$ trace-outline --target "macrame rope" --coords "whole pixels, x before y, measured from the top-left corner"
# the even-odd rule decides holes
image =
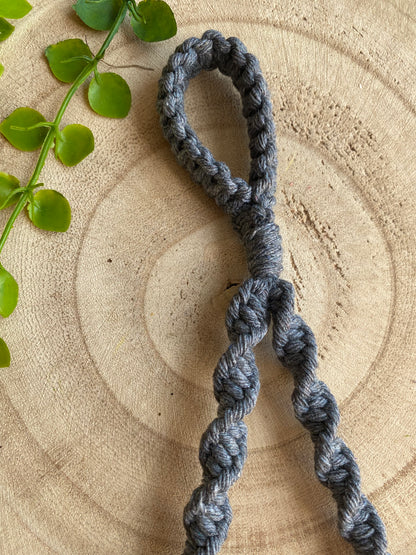
[[[199,457],[203,471],[202,482],[194,491],[184,510],[183,520],[187,536],[183,555],[213,555],[218,553],[227,536],[232,514],[227,491],[240,476],[247,454],[247,428],[242,419],[255,407],[260,385],[253,349],[264,338],[272,319],[273,331],[273,347],[280,362],[292,372],[295,385],[292,400],[296,417],[310,433],[315,449],[315,471],[321,483],[330,489],[338,507],[338,522],[340,533],[359,553],[387,554],[387,544],[385,528],[374,507],[361,491],[359,469],[351,451],[337,434],[339,412],[335,399],[325,384],[316,377],[317,349],[314,334],[301,317],[294,312],[294,290],[292,284],[278,277],[282,269],[282,249],[279,228],[274,221],[277,157],[275,129],[269,92],[257,60],[237,37],[224,38],[220,32],[208,29],[200,38],[192,37],[183,42],[170,57],[160,79],[157,105],[163,132],[180,164],[187,168],[195,181],[201,185],[209,196],[231,216],[233,228],[237,231],[246,249],[250,277],[240,287],[227,310],[226,325],[231,344],[220,359],[213,376],[215,398],[218,402],[218,414],[201,437]],[[209,150],[203,146],[187,120],[184,107],[184,96],[190,80],[202,70],[210,71],[216,69],[230,77],[240,94],[248,131],[251,162],[248,182],[232,176],[226,164],[215,160]]]

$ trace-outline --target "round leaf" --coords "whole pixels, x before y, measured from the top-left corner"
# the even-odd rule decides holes
[[[33,7],[25,0],[0,0],[0,16],[12,19],[19,19],[25,16]]]
[[[0,172],[0,207],[5,208],[13,204],[17,201],[18,193],[11,198],[9,200],[5,206],[2,206],[11,192],[18,188],[19,188],[20,184],[19,180],[15,177],[6,173]]]
[[[56,154],[65,166],[74,166],[80,162],[94,150],[94,136],[89,128],[78,124],[72,124],[65,127],[56,138]]]
[[[4,18],[0,17],[0,42],[6,40],[13,32],[15,28],[14,26],[4,19]]]
[[[27,107],[15,109],[0,125],[0,131],[11,144],[20,150],[25,151],[33,151],[39,148],[42,144],[48,131],[46,127],[40,127],[32,129],[25,129],[39,123],[47,120],[37,111]],[[17,127],[26,128],[21,130],[12,128]]]
[[[91,28],[97,30],[109,30],[114,22],[122,4],[123,0],[77,0],[76,4],[73,7],[76,13],[85,24]]]
[[[88,98],[91,108],[97,113],[103,116],[113,118],[124,118],[129,112],[131,105],[131,92],[129,87],[125,80],[117,74],[108,72],[110,73],[102,73],[92,79],[89,86],[88,93]]]
[[[68,200],[60,193],[53,190],[41,190],[36,193],[32,201],[28,205],[28,216],[36,227],[49,231],[64,232],[68,229],[71,219],[71,210]]]
[[[10,353],[6,343],[5,342],[1,337],[0,340],[0,367],[2,368],[11,366],[10,365]]]
[[[9,316],[14,310],[17,304],[18,300],[18,285],[12,275],[8,272],[0,265],[0,315],[5,318]]]
[[[177,24],[173,12],[167,3],[162,0],[144,0],[139,3],[136,10],[141,17],[138,19],[131,17],[131,24],[137,37],[144,41],[150,42],[161,41],[168,39],[175,35],[177,31]]]
[[[57,79],[66,83],[70,83],[74,81],[86,66],[88,64],[88,60],[81,58],[82,56],[93,57],[89,47],[86,43],[79,39],[69,39],[57,43],[48,47],[45,52],[46,57],[48,61],[51,70]]]

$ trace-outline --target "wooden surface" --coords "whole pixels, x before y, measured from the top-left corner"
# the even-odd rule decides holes
[[[415,398],[415,276],[416,10],[413,1],[297,0],[171,2],[180,28],[175,38],[157,45],[139,43],[126,23],[105,58],[114,65],[141,64],[155,69],[147,72],[134,67],[119,70],[133,88],[132,113],[123,121],[103,119],[87,109],[83,91],[73,100],[63,122],[89,124],[96,137],[96,151],[75,169],[64,168],[50,155],[41,180],[69,197],[74,219],[67,234],[40,232],[21,215],[2,254],[2,263],[17,277],[22,291],[16,313],[1,322],[1,334],[10,346],[14,363],[0,373],[0,553],[5,554],[109,554],[178,555],[183,545],[182,510],[201,475],[198,459],[199,437],[217,411],[210,380],[217,360],[228,345],[223,318],[229,300],[247,274],[244,253],[228,219],[178,165],[161,132],[155,107],[158,78],[171,52],[184,39],[213,28],[238,37],[257,55],[271,90],[279,151],[279,173],[276,215],[283,236],[285,277],[295,284],[298,310],[315,331],[319,349],[319,377],[327,382],[339,402],[342,416],[340,432],[360,463],[363,487],[386,523],[392,554],[414,554],[416,541]],[[276,361],[268,335],[256,351],[262,385],[256,409],[248,418],[249,456],[241,478],[230,494],[235,517],[222,553],[243,555],[352,553],[350,547],[337,535],[335,502],[314,476],[311,440],[293,416],[291,404],[292,378]],[[42,52],[47,45],[66,38],[87,36],[91,48],[96,51],[104,35],[81,26],[67,1],[33,0],[34,11],[17,25],[15,35],[1,46],[1,58],[6,68],[0,83],[1,119],[21,105],[35,107],[52,120],[67,89],[49,74]],[[249,164],[247,135],[238,96],[229,79],[214,71],[193,80],[186,95],[188,119],[213,154],[229,164],[233,174],[247,178]],[[21,153],[0,141],[0,169],[27,180],[35,164],[37,154]]]

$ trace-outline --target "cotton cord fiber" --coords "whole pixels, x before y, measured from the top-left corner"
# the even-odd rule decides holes
[[[254,409],[260,385],[253,349],[264,337],[271,322],[273,327],[273,347],[280,362],[291,371],[295,384],[292,400],[296,417],[310,433],[315,449],[315,471],[320,482],[330,489],[338,507],[338,525],[341,536],[351,543],[357,553],[387,554],[387,540],[384,526],[375,508],[360,489],[360,472],[352,452],[338,435],[339,413],[336,401],[326,385],[317,378],[317,347],[314,334],[301,317],[294,312],[294,289],[291,283],[278,277],[282,269],[282,249],[279,228],[274,221],[277,160],[276,137],[269,92],[257,59],[236,36],[225,39],[219,31],[208,30],[200,38],[192,37],[184,41],[169,58],[160,78],[157,105],[163,132],[180,164],[188,169],[192,177],[228,214],[246,249],[250,277],[240,287],[227,310],[226,323],[230,345],[219,361],[213,376],[215,398],[218,402],[218,414],[201,437],[199,458],[203,471],[202,482],[194,491],[184,510],[183,519],[187,537],[183,555],[213,555],[218,553],[227,536],[232,514],[227,491],[240,476],[247,454],[247,428],[242,419]],[[210,151],[203,146],[187,120],[184,108],[184,96],[190,80],[204,70],[211,71],[215,69],[230,77],[241,96],[243,112],[247,122],[251,160],[248,183],[239,177],[233,177],[226,163],[214,159]]]

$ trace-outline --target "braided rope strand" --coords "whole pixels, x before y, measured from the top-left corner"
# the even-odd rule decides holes
[[[247,454],[247,429],[242,419],[254,409],[260,385],[253,349],[262,339],[273,320],[273,347],[281,363],[292,372],[295,384],[292,400],[296,417],[310,433],[315,449],[315,469],[320,482],[330,489],[338,507],[339,532],[360,553],[387,554],[387,542],[384,526],[373,506],[360,489],[360,473],[352,452],[336,434],[339,421],[339,413],[336,401],[325,384],[316,378],[317,349],[314,335],[302,318],[294,313],[294,290],[291,284],[279,278],[282,267],[282,249],[279,228],[274,221],[277,155],[272,108],[268,89],[257,60],[237,37],[224,38],[217,30],[207,30],[201,38],[191,37],[178,46],[163,70],[159,85],[157,105],[163,132],[179,162],[231,218],[232,224],[245,246],[250,277],[243,283],[231,302],[226,315],[226,327],[231,344],[220,359],[213,376],[215,397],[218,402],[217,416],[202,435],[198,457],[203,470],[202,483],[194,491],[184,510],[183,520],[187,536],[184,555],[216,555],[225,541],[232,516],[227,491],[240,476]],[[251,159],[249,181],[232,176],[226,163],[215,160],[210,151],[203,146],[187,120],[184,108],[184,96],[190,80],[203,69],[209,71],[216,69],[229,76],[240,94],[248,133]]]
[[[187,538],[184,555],[196,554],[201,555],[217,553],[227,536],[228,528],[232,518],[232,513],[227,494],[228,490],[239,477],[247,455],[247,428],[242,419],[255,407],[260,385],[258,372],[252,348],[261,341],[267,331],[270,318],[267,305],[271,286],[275,280],[259,280],[247,279],[232,300],[226,315],[226,324],[231,344],[219,361],[214,373],[214,394],[219,404],[217,417],[209,426],[201,438],[199,459],[203,470],[202,484],[193,493],[184,511],[184,524],[187,531]]]
[[[317,346],[313,332],[300,316],[294,313],[294,286],[285,280],[279,279],[279,287],[271,294],[270,307],[273,323],[273,347],[281,363],[292,371],[295,383],[292,400],[296,417],[310,433],[315,449],[315,471],[320,482],[331,490],[332,494],[338,505],[338,525],[341,536],[352,544],[357,553],[371,553],[377,555],[385,555],[387,551],[387,540],[384,526],[374,507],[360,489],[360,472],[352,452],[337,434],[337,429],[340,417],[336,401],[325,383],[319,380],[316,375],[317,361]]]

